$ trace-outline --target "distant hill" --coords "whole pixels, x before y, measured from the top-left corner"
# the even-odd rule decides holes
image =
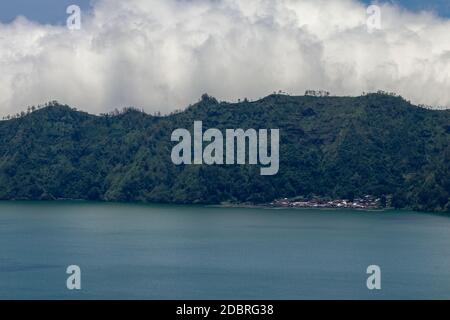
[[[412,105],[400,97],[381,94],[370,94],[360,97],[328,97],[272,95],[255,102],[225,103],[204,95],[201,101],[181,112],[167,116],[153,116],[131,109],[109,115],[95,116],[56,103],[14,119],[0,122],[0,200],[23,199],[78,199],[112,201],[132,201],[178,203],[210,203],[233,202],[265,203],[277,198],[300,196],[316,196],[332,198],[352,198],[369,194],[387,198],[394,207],[433,211],[450,211],[450,111],[429,110]],[[202,120],[204,128],[226,129],[231,128],[280,128],[280,170],[276,176],[260,176],[259,166],[174,166],[170,157],[172,147],[171,134],[174,129],[185,128],[192,130],[194,120]]]

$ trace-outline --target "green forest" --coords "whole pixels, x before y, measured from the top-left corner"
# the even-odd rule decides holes
[[[382,93],[374,93],[356,97],[335,97],[327,95],[290,96],[283,94],[274,94],[256,101],[243,100],[237,103],[221,102],[205,94],[198,102],[181,111],[164,116],[147,114],[135,108],[127,108],[107,114],[92,115],[55,102],[39,108],[32,107],[19,115],[0,122],[0,200],[48,200],[69,199],[101,201],[201,204],[238,203],[264,204],[280,198],[297,196],[350,199],[366,195],[388,198],[391,207],[438,212],[450,212],[450,110],[433,110],[413,105],[401,97]],[[176,166],[171,162],[171,133],[178,128],[192,129],[194,121],[203,121],[203,127],[224,130],[229,128],[256,129],[276,128],[280,130],[280,166],[278,174],[273,176],[260,176],[259,166],[241,165],[208,166],[204,165]]]

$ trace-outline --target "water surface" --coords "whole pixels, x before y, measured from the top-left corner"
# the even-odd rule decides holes
[[[270,209],[220,208],[192,206],[131,205],[96,203],[0,202],[0,299],[317,299],[450,299],[450,218],[440,216],[409,212],[369,212],[348,210]],[[382,268],[382,291],[369,291],[366,286],[366,267],[375,264]],[[66,287],[66,268],[70,265],[79,265],[82,271],[82,291],[69,291]]]

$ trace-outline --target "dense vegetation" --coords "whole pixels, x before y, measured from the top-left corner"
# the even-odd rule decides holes
[[[178,203],[267,202],[277,198],[301,195],[308,197],[351,198],[368,194],[381,196],[395,207],[432,211],[450,211],[450,111],[434,111],[412,105],[400,97],[383,94],[370,94],[359,97],[303,96],[297,97],[275,94],[254,102],[224,103],[205,95],[200,102],[183,111],[167,116],[153,116],[131,109],[107,115],[95,116],[55,103],[16,118],[0,122],[0,199],[82,199],[112,201],[133,201]],[[260,176],[259,166],[174,166],[169,155],[175,143],[170,141],[172,131],[177,128],[192,128],[194,120],[202,120],[204,128],[280,128],[280,170],[276,176]]]

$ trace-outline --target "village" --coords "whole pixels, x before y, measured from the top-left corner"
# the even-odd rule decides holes
[[[361,198],[355,198],[354,200],[342,199],[327,200],[319,198],[306,199],[302,198],[295,198],[287,199],[289,198],[278,199],[269,204],[274,207],[299,208],[341,208],[364,209],[379,209],[384,207],[381,199],[370,195],[367,195]]]

